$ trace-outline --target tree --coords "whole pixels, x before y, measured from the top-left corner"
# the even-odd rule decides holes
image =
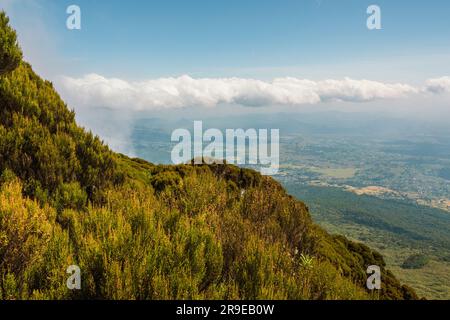
[[[17,68],[20,63],[22,59],[22,52],[17,42],[17,37],[16,33],[9,25],[9,19],[3,11],[0,14],[0,76],[4,74],[12,71]]]

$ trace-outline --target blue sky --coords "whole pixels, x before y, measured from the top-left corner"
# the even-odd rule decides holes
[[[105,75],[130,79],[140,79],[187,74],[204,77],[236,76],[266,78],[289,75],[316,78],[339,76],[364,76],[379,80],[416,80],[450,73],[448,59],[450,55],[450,2],[445,0],[417,1],[393,0],[302,0],[244,0],[211,1],[205,0],[126,1],[110,0],[6,0],[6,7],[21,38],[45,38],[49,48],[41,48],[45,53],[24,52],[39,69],[51,76],[64,72],[76,76],[93,72]],[[66,9],[69,4],[78,4],[82,11],[82,31],[70,31],[65,28]],[[366,9],[371,3],[381,6],[383,30],[369,31],[366,27]],[[46,68],[51,62],[45,60],[47,55],[54,56],[53,66]],[[380,72],[380,65],[386,65],[385,72]]]
[[[450,113],[450,1],[446,0],[228,0],[0,0],[0,8],[5,8],[17,32],[26,58],[40,75],[52,81],[65,101],[76,110],[79,123],[94,130],[119,151],[127,152],[135,117],[149,116],[202,119],[207,116],[250,115],[255,113],[335,111],[390,115],[405,118],[428,119],[437,123],[447,123]],[[66,7],[74,4],[80,6],[82,15],[82,30],[67,30],[66,25]],[[381,8],[382,30],[369,31],[366,26],[367,7],[373,3]],[[115,115],[106,116],[105,109]]]
[[[26,58],[40,75],[54,82],[62,97],[79,113],[82,108],[99,107],[129,111],[194,110],[231,113],[242,107],[248,112],[256,107],[270,111],[327,110],[394,112],[398,114],[441,119],[443,114],[450,115],[450,2],[446,0],[413,1],[399,0],[171,0],[158,1],[128,0],[1,0],[0,7],[5,9],[18,33]],[[369,30],[366,25],[368,5],[377,4],[381,9],[382,30]],[[67,7],[74,4],[81,8],[81,30],[66,29]]]

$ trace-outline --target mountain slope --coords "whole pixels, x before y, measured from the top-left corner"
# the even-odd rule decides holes
[[[160,166],[114,153],[97,138],[76,125],[73,115],[55,91],[51,83],[40,79],[26,62],[21,61],[21,53],[5,14],[0,14],[0,298],[5,299],[369,299],[417,299],[412,289],[401,285],[385,267],[382,256],[367,247],[327,233],[312,222],[306,206],[285,192],[277,182],[253,171],[227,165],[200,165]],[[369,265],[382,266],[382,290],[374,294],[365,290],[366,270]],[[68,291],[66,268],[71,265],[80,266],[82,276],[81,290]]]

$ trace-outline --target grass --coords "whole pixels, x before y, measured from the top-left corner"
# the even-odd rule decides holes
[[[431,260],[426,266],[421,269],[413,270],[407,270],[397,266],[391,266],[391,269],[399,279],[411,285],[416,290],[418,294],[430,299],[450,300],[450,263],[436,260]]]

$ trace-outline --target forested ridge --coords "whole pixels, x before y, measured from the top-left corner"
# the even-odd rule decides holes
[[[23,59],[14,31],[9,27],[7,15],[0,13],[0,299],[417,299],[414,291],[400,283],[385,267],[382,256],[364,245],[352,242],[341,236],[330,235],[313,223],[305,205],[286,193],[279,183],[254,171],[227,165],[195,165],[161,166],[112,152],[100,139],[76,124],[74,114],[61,99],[50,82],[41,79]],[[369,292],[366,288],[366,269],[370,264],[382,267],[382,291]],[[66,267],[77,264],[81,268],[82,285],[80,290],[68,290]]]

